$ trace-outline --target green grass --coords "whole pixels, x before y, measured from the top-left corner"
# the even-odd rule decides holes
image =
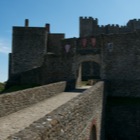
[[[86,86],[88,82],[89,81],[81,81],[81,86]]]
[[[0,92],[2,92],[4,90],[5,86],[5,84],[4,83],[0,83]]]
[[[98,79],[88,79],[90,80],[84,81],[81,82],[81,86],[93,85],[99,81]],[[91,80],[91,82],[89,81]]]

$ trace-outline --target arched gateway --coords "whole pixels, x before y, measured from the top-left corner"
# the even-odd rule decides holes
[[[74,61],[75,60],[72,66],[72,72],[76,80],[76,86],[79,86],[82,80],[86,80],[90,79],[99,78],[100,76],[100,55],[98,54],[88,54],[90,55],[86,54],[88,55],[78,55],[74,57]]]

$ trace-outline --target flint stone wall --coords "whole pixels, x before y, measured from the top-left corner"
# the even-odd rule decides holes
[[[140,31],[132,33],[124,34],[105,35],[104,36],[102,39],[104,42],[101,49],[102,54],[102,61],[101,65],[102,69],[102,79],[105,79],[111,81],[118,80],[123,81],[121,80],[129,81],[133,81],[140,80],[140,71],[139,73],[140,65],[140,46],[139,48],[140,40]]]
[[[107,81],[105,82],[106,92],[109,97],[123,97],[140,98],[140,80],[131,81],[123,80],[119,81],[121,80],[116,80],[112,81]]]
[[[140,98],[128,97],[112,97],[108,99],[106,107],[106,116],[104,120],[105,122],[105,140],[139,140],[140,138],[140,102]]]
[[[88,140],[90,136],[90,132],[93,124],[96,126],[97,134],[97,140],[99,140],[101,136],[100,134],[101,130],[101,117],[103,110],[103,90],[104,84],[103,82],[99,82],[91,88],[87,90],[82,94],[81,94],[55,110],[49,114],[48,114],[39,120],[30,125],[30,126],[22,131],[7,138],[7,140],[11,140],[15,139],[20,140]]]
[[[37,87],[29,89],[19,91],[11,93],[7,93],[7,94],[0,95],[0,117],[2,117],[11,113],[15,112],[31,105],[50,97],[62,92],[65,90],[66,82],[57,82],[59,83],[55,83],[47,85]]]
[[[31,27],[27,28],[23,27],[13,27],[13,32],[12,47],[12,51],[11,58],[13,59],[9,60],[12,62],[11,67],[11,74],[15,74],[30,70],[41,66],[44,60],[44,56],[47,50],[47,46],[48,34],[46,29],[42,27]]]

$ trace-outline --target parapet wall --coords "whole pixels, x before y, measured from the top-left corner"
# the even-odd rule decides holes
[[[116,34],[132,32],[136,30],[139,30],[140,28],[140,21],[139,19],[129,20],[127,24],[123,26],[115,25],[114,24],[110,25],[110,24],[102,26],[104,25],[101,25],[101,27],[98,23],[98,19],[96,17],[95,19],[91,17],[80,17],[80,37],[90,36],[94,35],[105,34],[114,34],[114,33]]]
[[[66,82],[57,82],[59,83],[55,83],[43,86],[33,88],[19,91],[11,93],[7,93],[7,94],[0,95],[0,117],[2,117],[4,116],[12,113],[22,109],[36,103],[50,97],[55,95],[56,94],[63,92],[65,90]]]
[[[90,138],[90,133],[93,126],[93,124],[96,128],[96,132],[97,140],[99,140],[101,136],[100,134],[101,130],[101,118],[103,110],[103,90],[104,84],[103,82],[99,82],[91,88],[87,90],[82,94],[81,94],[55,110],[49,114],[39,120],[35,122],[27,128],[14,135],[9,137],[7,140],[13,140],[14,138],[23,140],[89,140]]]

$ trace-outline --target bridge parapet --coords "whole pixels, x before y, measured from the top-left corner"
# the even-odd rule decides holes
[[[66,86],[66,82],[57,82],[59,83],[55,83],[46,85],[33,88],[24,90],[16,91],[18,92],[9,93],[1,95],[0,96],[0,117],[2,117],[10,114],[27,107],[31,105],[39,102],[48,98],[64,91]]]
[[[32,140],[43,140],[47,139],[52,140],[56,139],[59,140],[73,140],[71,139],[80,140],[86,139],[88,140],[90,137],[91,130],[93,125],[96,127],[97,133],[96,135],[98,140],[100,139],[101,123],[101,115],[103,111],[103,91],[104,83],[102,82],[98,82],[98,83],[89,89],[84,92],[84,93],[79,95],[65,104],[48,114],[44,117],[35,122],[27,128],[14,135],[9,137],[7,140],[11,140],[15,138],[18,139],[22,139],[27,140],[31,139]]]

